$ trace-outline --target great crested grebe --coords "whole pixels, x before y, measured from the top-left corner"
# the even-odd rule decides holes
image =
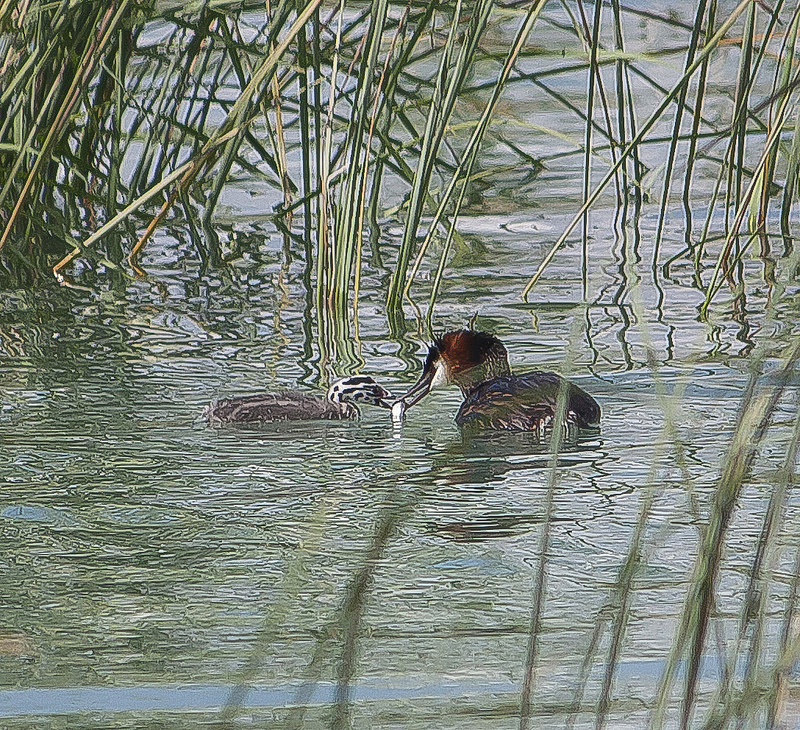
[[[430,345],[421,376],[415,385],[392,404],[393,421],[402,421],[406,410],[418,402],[434,388],[453,384],[460,386],[464,399],[455,418],[457,425],[471,431],[491,430],[502,431],[542,432],[553,423],[560,388],[566,387],[565,425],[582,429],[599,425],[601,411],[596,401],[584,391],[555,373],[536,371],[514,376],[510,368],[506,349],[500,340],[488,333],[465,329],[446,333]]]
[[[250,424],[283,421],[317,420],[353,420],[359,417],[360,413],[355,403],[360,402],[379,406],[388,409],[392,405],[386,400],[393,396],[370,377],[361,375],[348,377],[335,381],[329,388],[326,396],[298,391],[288,391],[230,398],[212,402],[203,412],[207,420],[212,425],[237,423]]]

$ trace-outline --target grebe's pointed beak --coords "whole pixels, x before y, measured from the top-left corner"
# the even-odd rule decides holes
[[[417,403],[430,392],[433,382],[435,371],[432,369],[422,375],[416,383],[405,393],[396,400],[404,401],[406,410]]]

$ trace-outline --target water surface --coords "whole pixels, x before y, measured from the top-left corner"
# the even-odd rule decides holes
[[[611,696],[608,727],[644,728],[679,624],[708,515],[751,371],[751,353],[768,346],[759,387],[770,387],[781,350],[797,336],[797,291],[789,241],[771,238],[778,283],[764,283],[765,259],[745,259],[748,304],[735,310],[725,290],[705,323],[696,316],[702,298],[691,259],[680,256],[667,274],[650,266],[657,213],[616,210],[612,193],[590,218],[586,282],[578,235],[560,252],[526,305],[519,293],[573,213],[580,188],[580,156],[554,161],[526,187],[498,184],[459,224],[467,245],[447,270],[434,322],[442,330],[464,326],[470,317],[505,340],[514,369],[558,369],[593,394],[603,407],[602,431],[561,453],[554,475],[546,446],[518,436],[465,440],[452,421],[461,399],[456,391],[437,392],[412,411],[404,428],[393,428],[385,411],[365,409],[361,422],[283,425],[254,430],[206,427],[200,412],[215,397],[287,388],[322,390],[330,377],[360,370],[398,393],[416,379],[426,337],[411,305],[406,308],[406,332],[392,333],[384,309],[388,272],[365,251],[365,269],[346,344],[326,336],[307,294],[302,246],[286,242],[257,218],[273,204],[257,189],[227,191],[231,214],[219,227],[241,249],[223,269],[201,272],[185,239],[160,233],[141,260],[148,276],[87,292],[48,288],[2,294],[0,313],[0,716],[3,727],[189,727],[218,718],[221,706],[233,699],[245,722],[329,726],[349,676],[354,727],[516,728],[545,526],[549,525],[545,592],[533,703],[536,727],[593,727],[609,648],[608,609],[645,500],[652,495]],[[779,401],[773,425],[737,504],[724,552],[713,625],[700,678],[700,710],[711,706],[725,670],[719,656],[746,657],[746,642],[735,644],[757,544],[798,410],[796,375]],[[798,497],[790,491],[769,556],[758,686],[769,687],[791,596],[799,532]],[[564,113],[520,96],[518,114],[529,122],[556,126]],[[685,221],[673,210],[662,247],[662,261],[682,253]],[[794,680],[780,705],[785,727],[799,727],[800,700]],[[389,267],[402,235],[399,224],[388,220],[380,232]],[[523,127],[512,132],[543,154],[554,142]],[[435,261],[423,268],[415,297],[426,302]],[[682,668],[666,719],[677,722]],[[733,667],[734,685],[744,676],[742,662]],[[653,168],[664,152],[650,147]]]

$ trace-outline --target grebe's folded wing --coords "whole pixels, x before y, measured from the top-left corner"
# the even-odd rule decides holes
[[[564,420],[567,425],[585,428],[597,425],[600,419],[600,408],[594,399],[578,387],[554,373],[544,372],[532,372],[524,375],[496,377],[481,384],[467,396],[457,414],[456,421],[462,427],[481,429],[521,431],[536,431],[544,429],[551,425],[555,415],[559,390],[562,386],[567,388],[567,409]]]

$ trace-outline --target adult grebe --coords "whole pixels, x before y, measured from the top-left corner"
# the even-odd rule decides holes
[[[392,406],[386,401],[393,396],[370,377],[361,375],[343,378],[333,383],[325,396],[297,391],[289,391],[230,398],[212,402],[203,413],[211,425],[237,423],[258,423],[282,421],[315,420],[352,420],[361,416],[355,402],[371,404],[387,408]]]
[[[506,349],[500,340],[488,333],[464,329],[445,334],[430,346],[421,376],[415,385],[391,406],[394,421],[402,421],[406,410],[415,404],[436,387],[454,384],[460,386],[464,399],[455,418],[457,425],[470,431],[491,430],[543,432],[553,422],[560,387],[566,388],[566,402],[565,425],[569,427],[586,428],[597,426],[600,420],[600,407],[590,395],[555,373],[536,371],[521,375],[512,375]]]

